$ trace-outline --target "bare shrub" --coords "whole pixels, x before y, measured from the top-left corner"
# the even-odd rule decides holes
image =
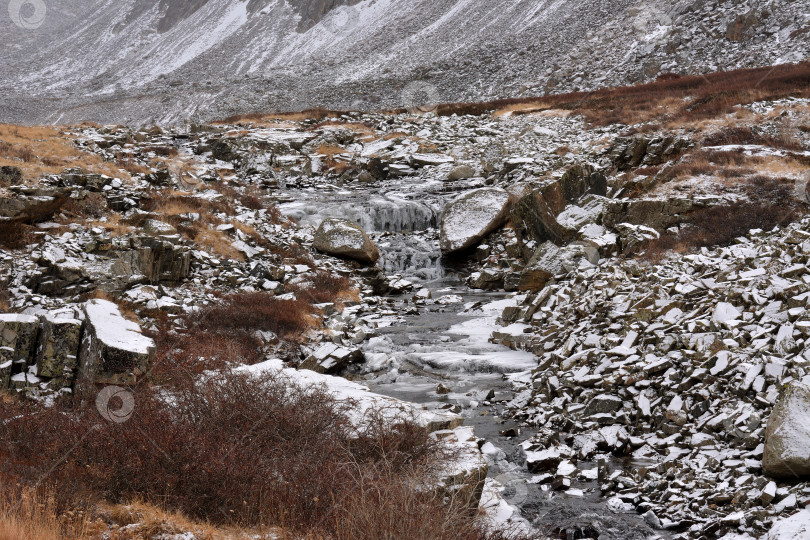
[[[792,195],[784,184],[769,178],[755,177],[747,188],[756,200],[700,209],[690,214],[683,229],[677,234],[666,234],[641,246],[645,259],[655,262],[660,260],[669,252],[684,253],[694,248],[729,245],[735,238],[747,235],[751,229],[771,230],[775,227],[787,225],[799,215],[800,209],[797,204],[786,203]]]
[[[230,295],[196,313],[184,315],[182,319],[184,330],[177,332],[164,323],[154,335],[158,347],[152,375],[159,383],[175,385],[182,384],[185,379],[195,376],[206,370],[220,370],[240,364],[254,364],[264,360],[263,340],[256,332],[267,332],[276,335],[276,341],[298,343],[306,330],[317,323],[312,305],[304,300],[281,300],[267,293],[255,292],[242,292]]]
[[[276,373],[257,376],[232,373],[226,376],[213,376],[170,392],[146,388],[135,390],[135,412],[126,423],[103,422],[93,407],[70,410],[61,406],[39,411],[25,402],[0,403],[0,421],[4,422],[0,437],[0,475],[12,482],[31,485],[56,462],[48,477],[68,503],[74,495],[117,503],[135,498],[217,524],[277,525],[294,534],[341,538],[486,538],[471,512],[421,488],[435,481],[433,474],[447,457],[429,433],[405,418],[384,421],[379,411],[357,426],[347,417],[353,403],[338,400],[321,387],[304,387]]]
[[[344,300],[355,296],[354,285],[348,277],[331,273],[322,269],[318,269],[309,279],[309,283],[293,285],[292,289],[297,296],[307,300],[315,304],[336,302],[338,299]]]
[[[722,130],[712,133],[703,138],[703,146],[740,145],[759,145],[794,151],[803,151],[801,144],[795,138],[785,137],[786,136],[775,137],[758,133],[751,128],[735,127],[728,127]]]

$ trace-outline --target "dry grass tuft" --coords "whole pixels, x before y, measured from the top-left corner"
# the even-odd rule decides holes
[[[45,489],[15,489],[4,482],[0,484],[0,540],[82,540],[91,538],[91,526],[87,516],[83,511],[61,513],[53,490]]]
[[[111,163],[106,162],[99,156],[76,147],[70,134],[58,128],[40,126],[30,127],[0,124],[0,166],[5,165],[17,166],[22,170],[25,179],[32,180],[48,174],[59,174],[66,168],[78,167],[88,171],[126,179],[130,178],[127,172]]]

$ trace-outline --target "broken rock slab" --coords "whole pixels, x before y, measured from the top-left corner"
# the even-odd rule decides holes
[[[300,369],[305,369],[317,372],[323,374],[331,374],[338,373],[350,365],[362,362],[364,358],[362,351],[356,348],[351,349],[337,345],[333,343],[328,343],[323,345],[305,359],[300,365]]]
[[[50,378],[55,388],[68,388],[72,386],[78,364],[78,358],[83,326],[83,321],[71,318],[58,318],[50,314],[41,317],[41,321],[36,358],[37,374],[42,377]]]
[[[320,225],[315,233],[313,246],[317,250],[328,254],[351,259],[364,263],[373,264],[379,259],[380,255],[378,248],[361,227],[351,221],[333,218],[327,218]]]
[[[762,461],[764,472],[769,476],[777,478],[792,478],[810,476],[810,386],[794,381],[787,385],[778,398],[767,424],[764,453]]]
[[[77,377],[77,393],[85,395],[91,392],[94,384],[133,384],[146,375],[155,353],[155,344],[153,340],[143,335],[138,324],[124,318],[119,309],[114,303],[104,300],[96,299],[87,302],[84,307],[86,319],[86,326],[79,356],[79,369]]]
[[[504,224],[507,218],[510,195],[504,189],[493,187],[475,189],[463,194],[453,200],[446,206],[442,216],[440,243],[442,253],[446,255],[467,250],[476,246],[488,235],[496,230]]]
[[[14,352],[8,352],[5,354],[10,354],[13,362],[18,362],[27,366],[33,362],[39,325],[37,317],[28,315],[12,314],[0,314],[0,347],[9,349]]]

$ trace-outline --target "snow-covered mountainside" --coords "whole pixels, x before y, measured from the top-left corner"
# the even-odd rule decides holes
[[[298,110],[309,107],[372,109],[439,101],[460,101],[542,94],[648,80],[664,73],[694,73],[803,60],[810,49],[810,13],[807,0],[777,0],[769,2],[698,0],[677,3],[621,0],[182,0],[62,0],[14,0],[0,23],[0,121],[29,123],[85,121],[141,123],[207,119],[258,110]]]

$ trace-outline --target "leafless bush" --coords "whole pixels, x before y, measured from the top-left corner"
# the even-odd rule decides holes
[[[386,422],[376,413],[356,427],[347,416],[353,403],[340,401],[322,388],[301,386],[279,374],[253,376],[232,374],[205,379],[170,392],[146,388],[135,391],[135,412],[126,423],[104,422],[93,408],[71,410],[58,406],[44,411],[22,402],[0,403],[0,478],[23,486],[33,484],[50,470],[47,480],[57,486],[66,506],[80,493],[83,500],[103,500],[118,504],[136,498],[218,524],[278,525],[293,533],[325,538],[487,538],[470,512],[423,489],[446,456],[436,441],[406,418]]]

